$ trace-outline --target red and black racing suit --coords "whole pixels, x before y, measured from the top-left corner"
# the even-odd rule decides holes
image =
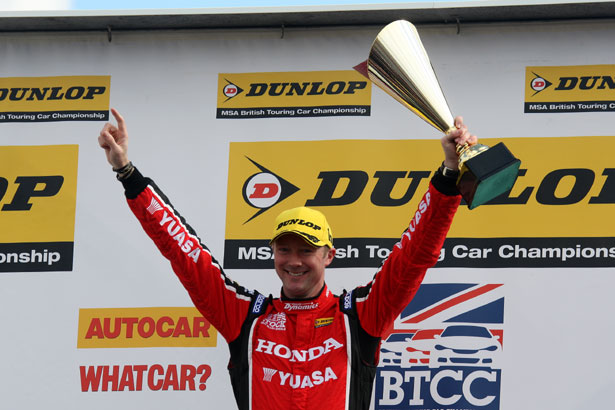
[[[239,409],[288,410],[361,410],[369,408],[372,388],[377,366],[380,341],[393,321],[414,296],[428,268],[434,266],[460,200],[453,181],[437,172],[432,179],[430,185],[408,227],[370,283],[336,297],[325,286],[316,298],[309,300],[284,300],[245,289],[225,275],[219,264],[154,183],[136,171],[123,183],[130,207],[164,256],[170,260],[173,269],[188,292],[195,305],[228,342],[230,350],[229,370],[234,393]]]

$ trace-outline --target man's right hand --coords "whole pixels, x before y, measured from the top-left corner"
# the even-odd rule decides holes
[[[110,110],[117,122],[117,126],[110,123],[106,123],[100,133],[98,140],[100,147],[104,149],[108,161],[114,169],[119,169],[127,165],[129,162],[127,155],[128,141],[128,136],[124,120],[118,111],[113,108]]]
[[[457,146],[467,144],[470,146],[477,144],[478,138],[470,133],[461,116],[457,116],[454,121],[455,127],[453,131],[451,131],[441,138],[441,142],[444,152],[445,158],[443,163],[447,167],[453,169],[458,169],[459,163],[458,161]]]

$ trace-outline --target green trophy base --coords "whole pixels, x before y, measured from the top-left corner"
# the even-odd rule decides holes
[[[521,161],[513,156],[506,146],[502,142],[463,162],[460,167],[460,175],[457,182],[457,187],[463,198],[466,202],[470,210],[488,202],[498,196],[508,191],[512,188],[517,177]]]

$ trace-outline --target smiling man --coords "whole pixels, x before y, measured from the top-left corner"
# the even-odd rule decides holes
[[[435,264],[460,200],[455,184],[458,175],[456,144],[476,144],[477,138],[469,134],[461,118],[456,119],[456,129],[441,139],[445,159],[432,178],[429,187],[401,237],[370,283],[335,296],[325,285],[325,270],[335,256],[332,231],[324,215],[317,210],[301,207],[282,212],[275,221],[271,242],[276,272],[282,283],[281,297],[266,296],[256,291],[248,290],[227,277],[218,263],[152,180],[143,176],[127,158],[128,136],[124,120],[116,110],[112,110],[118,126],[108,123],[102,128],[98,140],[124,189],[130,208],[172,267],[198,309],[228,342],[230,351],[229,372],[238,409],[279,410],[364,410],[369,409],[372,387],[378,361],[380,341],[398,315],[414,296],[428,268]],[[216,407],[227,408],[227,403],[218,403]]]
[[[325,284],[324,277],[325,268],[332,262],[336,251],[333,247],[331,230],[323,214],[315,210],[304,207],[299,207],[282,212],[275,220],[273,238],[270,243],[274,253],[274,262],[275,270],[282,282],[282,297],[297,299],[308,299],[316,297]]]

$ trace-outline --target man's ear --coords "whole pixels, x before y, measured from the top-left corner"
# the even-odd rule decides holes
[[[325,266],[328,266],[333,260],[335,255],[336,249],[334,248],[329,248],[325,246],[326,251],[325,258]]]

